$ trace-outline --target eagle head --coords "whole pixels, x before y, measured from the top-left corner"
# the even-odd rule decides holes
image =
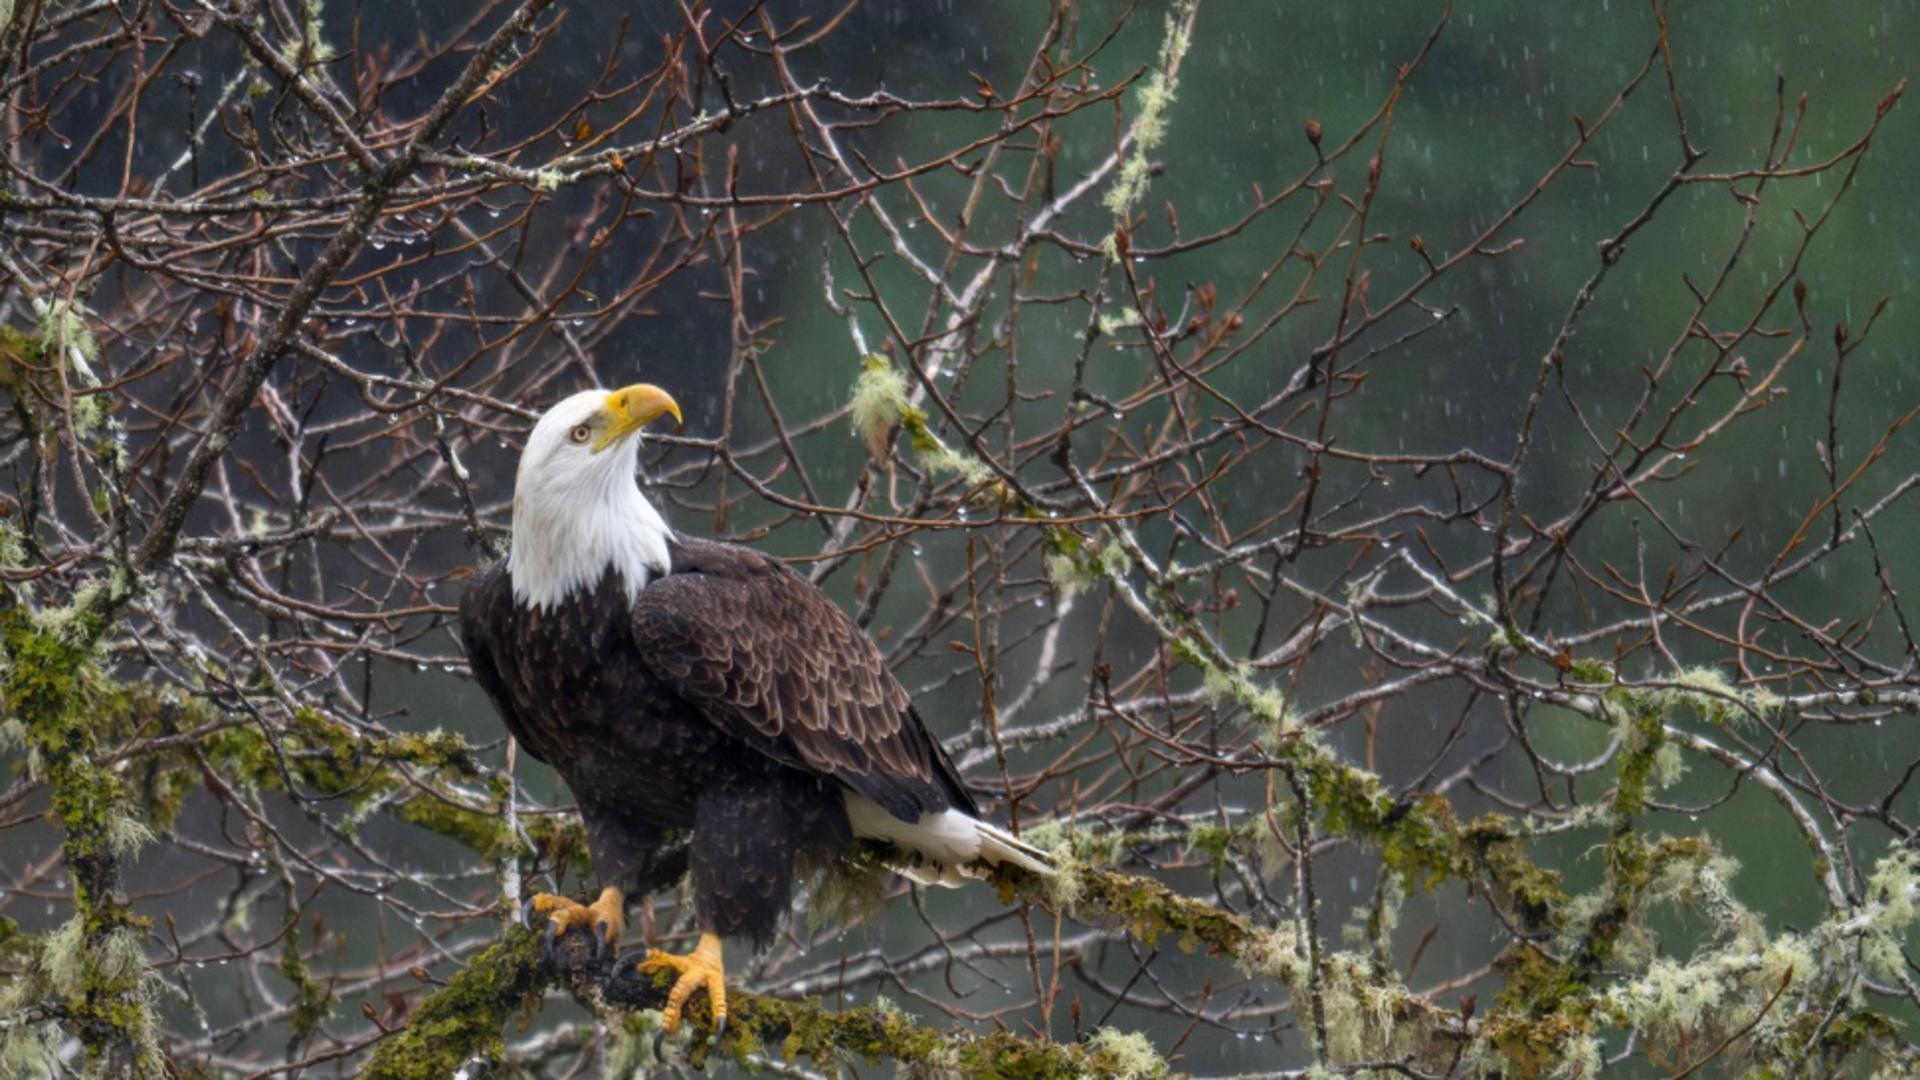
[[[666,413],[681,421],[680,407],[667,392],[646,383],[610,391],[598,389],[573,394],[551,407],[537,422],[522,452],[517,471],[508,566],[517,603],[549,610],[577,591],[594,589],[610,571],[620,577],[630,599],[655,575],[667,571],[669,527],[636,485],[640,428]]]

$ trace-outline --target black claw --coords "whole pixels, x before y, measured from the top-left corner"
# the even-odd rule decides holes
[[[558,962],[557,944],[559,937],[559,923],[549,920],[544,940],[544,952],[546,960],[550,963]]]
[[[592,958],[595,962],[599,961],[612,945],[611,938],[612,926],[609,921],[604,919],[596,922],[594,926]]]
[[[600,970],[598,976],[602,989],[620,1001],[646,1000],[648,987],[641,981],[646,978],[638,973],[638,964],[647,957],[648,949],[638,948],[619,953]]]
[[[664,1041],[667,1033],[663,1027],[656,1034],[653,1040],[653,1051],[657,1062],[665,1062],[664,1049]]]
[[[520,907],[519,916],[522,926],[530,930],[534,927],[535,910],[533,901],[530,897]]]
[[[723,1015],[716,1019],[712,1039],[712,1045],[717,1049],[725,1037],[727,1027],[727,1017]]]

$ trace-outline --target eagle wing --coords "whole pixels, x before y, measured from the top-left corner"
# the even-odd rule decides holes
[[[516,709],[498,666],[502,643],[496,641],[496,628],[510,624],[507,618],[513,601],[511,583],[505,561],[501,560],[475,578],[463,593],[460,603],[459,636],[475,680],[490,698],[506,727],[524,749],[538,760],[546,761],[532,746],[528,724]]]
[[[640,656],[652,675],[733,737],[790,766],[832,777],[910,823],[926,813],[955,808],[977,815],[977,808],[947,755],[923,725],[910,700],[864,631],[814,586],[767,555],[734,545],[677,538],[672,547],[672,570],[640,591],[631,620]]]

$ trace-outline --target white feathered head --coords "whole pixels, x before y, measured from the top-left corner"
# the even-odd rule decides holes
[[[522,452],[516,478],[512,524],[513,544],[507,559],[514,595],[520,604],[550,609],[578,590],[595,588],[609,567],[621,575],[630,598],[655,575],[667,571],[669,526],[636,486],[640,428],[666,413],[681,421],[680,407],[667,392],[646,383],[611,391],[592,390],[574,394],[551,407],[537,422]]]

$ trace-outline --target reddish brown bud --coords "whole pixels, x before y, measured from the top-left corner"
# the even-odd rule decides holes
[[[1323,127],[1317,119],[1309,117],[1304,122],[1304,133],[1310,144],[1317,148],[1321,145],[1323,134]]]

